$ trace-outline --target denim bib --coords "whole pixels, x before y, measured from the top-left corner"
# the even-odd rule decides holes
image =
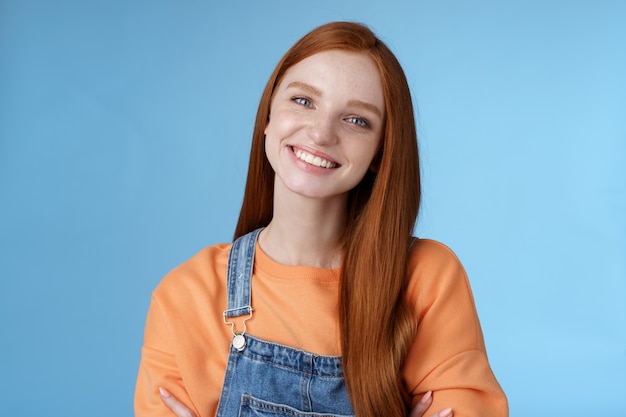
[[[253,311],[251,304],[251,282],[256,241],[261,228],[234,241],[229,255],[227,280],[228,308],[223,314],[225,323],[232,326],[233,338],[217,413],[217,417],[273,417],[288,416],[345,417],[354,415],[345,384],[340,357],[319,355],[298,349],[262,340],[246,333],[245,321],[252,317]]]

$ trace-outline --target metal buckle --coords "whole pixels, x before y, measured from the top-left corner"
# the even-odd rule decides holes
[[[224,324],[231,324],[231,331],[233,335],[232,342],[233,347],[239,351],[243,351],[246,346],[245,332],[246,334],[246,321],[252,318],[253,308],[249,305],[240,308],[228,309],[223,312],[223,318]],[[243,327],[243,331],[239,332],[236,331],[236,325],[234,321],[227,320],[227,313],[234,311],[240,310],[243,309],[248,309],[248,317],[243,319],[242,323]]]

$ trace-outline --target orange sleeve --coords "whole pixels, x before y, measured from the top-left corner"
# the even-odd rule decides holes
[[[409,303],[415,308],[418,325],[416,335],[405,364],[403,376],[413,399],[414,406],[426,391],[433,391],[433,404],[424,415],[429,415],[448,407],[452,407],[455,417],[508,417],[508,406],[506,397],[494,375],[488,362],[482,333],[469,283],[465,271],[457,257],[444,245],[430,240],[417,240],[409,263],[411,278],[408,294]]]
[[[134,404],[135,417],[156,417],[160,416],[174,417],[173,413],[161,400],[158,387],[164,387],[174,395],[181,402],[193,410],[196,415],[200,415],[195,408],[183,383],[172,348],[165,315],[157,298],[153,296],[147,316],[144,335],[144,345],[141,352],[141,358],[136,385]]]
[[[199,417],[208,417],[214,415],[217,408],[227,362],[231,336],[230,327],[223,324],[222,312],[226,309],[226,288],[225,275],[230,245],[222,244],[204,248],[194,256],[169,272],[161,281],[153,293],[145,325],[144,338],[134,398],[135,416],[162,416],[175,417],[172,411],[161,401],[159,387],[165,388]]]

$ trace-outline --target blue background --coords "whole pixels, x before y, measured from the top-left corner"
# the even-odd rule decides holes
[[[261,89],[279,58],[292,43],[315,26],[335,19],[367,22],[397,54],[406,71],[415,99],[423,165],[424,199],[417,234],[443,241],[456,251],[468,270],[494,371],[510,399],[511,416],[553,416],[626,415],[626,1],[333,1],[297,2],[289,0],[237,1],[59,1],[0,0],[0,414],[14,416],[130,416],[145,317],[151,292],[164,274],[204,246],[231,239],[242,196],[252,127]]]

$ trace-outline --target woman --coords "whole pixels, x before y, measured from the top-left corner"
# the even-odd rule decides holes
[[[340,22],[321,26],[300,39],[279,62],[262,95],[255,124],[247,183],[234,243],[208,247],[166,276],[154,293],[148,315],[135,398],[135,415],[221,416],[242,415],[355,415],[359,417],[421,415],[458,416],[508,416],[506,398],[489,367],[479,323],[464,270],[452,252],[437,242],[412,238],[420,197],[417,144],[410,92],[402,69],[392,52],[368,29],[360,24]]]

